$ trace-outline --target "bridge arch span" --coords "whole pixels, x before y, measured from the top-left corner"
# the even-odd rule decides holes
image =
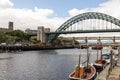
[[[89,19],[99,19],[107,21],[112,23],[118,26],[120,26],[120,20],[118,19],[103,13],[93,12],[88,12],[86,13],[80,14],[71,18],[61,25],[56,31],[56,32],[61,31],[63,31],[72,25],[80,21],[86,20]]]
[[[55,32],[65,31],[65,30],[74,24],[81,21],[89,19],[97,19],[104,20],[108,22],[112,23],[118,26],[120,26],[120,20],[109,15],[103,13],[95,12],[88,12],[86,13],[80,14],[73,17],[68,20],[61,25]],[[60,34],[56,34],[52,35],[52,37],[50,41],[51,42],[55,40],[59,35]]]

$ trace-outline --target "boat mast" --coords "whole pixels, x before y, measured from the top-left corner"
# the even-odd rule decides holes
[[[97,43],[97,62],[98,60],[98,41]]]
[[[102,48],[101,51],[101,55],[100,60],[102,60]],[[100,43],[101,48],[102,47],[102,43]]]
[[[78,77],[80,77],[80,65],[81,53],[79,56],[79,61],[78,65],[79,69],[78,73]]]
[[[89,48],[87,43],[87,66],[88,68],[89,58],[89,52],[88,48]]]

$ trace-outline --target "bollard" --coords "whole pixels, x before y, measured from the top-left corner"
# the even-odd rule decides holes
[[[106,80],[109,80],[109,75],[107,75],[106,78]]]
[[[120,74],[119,76],[119,80],[120,80]]]
[[[120,54],[120,47],[118,50],[118,57]]]
[[[110,68],[112,71],[113,65],[113,51],[111,49],[110,54]]]

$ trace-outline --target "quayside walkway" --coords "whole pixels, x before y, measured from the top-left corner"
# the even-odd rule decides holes
[[[100,73],[98,76],[98,80],[120,80],[120,47],[118,50],[118,55],[113,56],[114,53],[112,49],[110,52],[111,56],[110,60],[110,64],[101,72]],[[115,59],[115,57],[116,57],[116,58]],[[114,58],[114,59],[113,60],[113,58]]]
[[[108,80],[120,80],[120,54],[118,58],[117,64],[112,70],[109,76]]]

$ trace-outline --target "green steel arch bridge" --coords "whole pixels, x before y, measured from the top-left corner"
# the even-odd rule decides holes
[[[46,42],[52,42],[56,39],[57,39],[60,34],[70,34],[85,33],[98,33],[113,32],[120,32],[120,20],[109,15],[103,13],[95,12],[88,12],[86,13],[80,14],[75,16],[71,18],[65,22],[54,32],[49,32],[45,33],[45,36]],[[34,34],[30,36],[36,35],[37,34]]]
[[[80,14],[73,17],[68,20],[61,25],[55,32],[51,32],[45,33],[46,37],[46,41],[49,42],[53,42],[56,38],[57,40],[57,37],[61,34],[71,34],[75,33],[73,34],[80,33],[97,33],[112,32],[120,32],[120,20],[109,15],[103,13],[95,12],[88,12],[86,13]]]

